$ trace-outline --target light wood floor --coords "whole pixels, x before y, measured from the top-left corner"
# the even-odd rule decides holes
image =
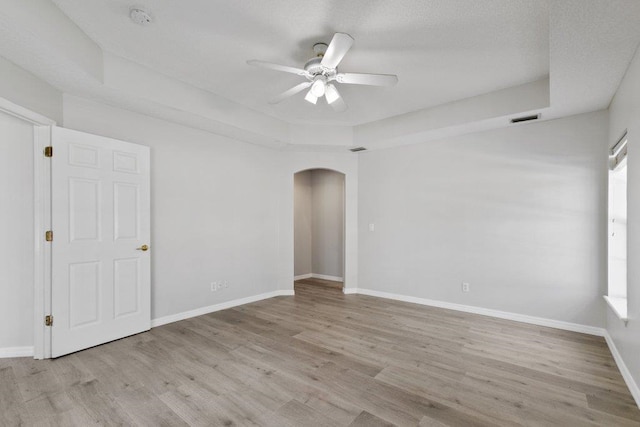
[[[640,415],[602,338],[468,314],[357,295],[343,295],[337,290],[307,283],[296,283],[296,296],[275,298],[155,328],[148,332],[54,360],[0,359],[0,425],[167,425],[376,426],[380,425],[435,426],[515,425],[610,426],[640,425]]]
[[[296,293],[302,292],[302,296],[309,292],[308,291],[314,289],[307,286],[302,285],[311,285],[316,287],[319,289],[329,289],[338,290],[342,291],[343,286],[343,282],[334,281],[314,278],[310,278],[306,279],[302,279],[295,282]]]

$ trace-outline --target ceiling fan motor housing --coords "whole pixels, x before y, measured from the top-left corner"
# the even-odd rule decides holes
[[[305,64],[304,69],[312,76],[324,75],[329,79],[333,78],[337,73],[337,69],[329,69],[321,64],[322,56],[318,56],[311,59]]]
[[[312,58],[305,64],[304,69],[312,76],[325,75],[323,76],[329,77],[336,74],[336,71],[329,69],[321,64],[321,62],[327,50],[328,45],[324,43],[317,43],[313,45],[313,50],[316,55],[314,58]]]
[[[320,57],[324,56],[328,47],[328,45],[324,43],[317,43],[313,45],[313,50],[316,55],[316,56]]]
[[[322,58],[323,57],[315,57],[311,59],[305,64],[304,69],[308,72],[313,75],[322,73],[323,68],[321,64]]]

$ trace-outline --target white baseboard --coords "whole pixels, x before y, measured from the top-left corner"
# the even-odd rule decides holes
[[[627,367],[614,342],[608,331],[605,330],[604,337],[616,363],[622,375],[624,380],[630,391],[635,401],[640,409],[640,389],[638,385],[635,381]]]
[[[275,291],[248,297],[225,302],[188,311],[162,317],[151,320],[151,327],[155,327],[194,317],[246,304],[278,296],[290,296],[294,295],[294,290],[278,290]]]
[[[34,346],[29,347],[12,347],[0,348],[0,358],[5,358],[26,357],[34,357]]]
[[[358,288],[343,288],[343,292],[345,295],[350,294],[357,294],[358,292]]]
[[[312,273],[311,277],[314,278],[325,280],[342,282],[344,278],[335,276],[318,274]]]
[[[465,312],[483,315],[510,320],[576,332],[599,336],[605,336],[605,329],[603,328],[550,319],[484,308],[428,299],[389,293],[373,290],[358,288],[356,293],[360,294],[390,299],[430,306]]]
[[[294,281],[296,281],[311,278],[313,276],[310,272],[309,274],[305,274],[297,276],[294,276]]]

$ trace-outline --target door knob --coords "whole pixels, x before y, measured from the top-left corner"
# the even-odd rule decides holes
[[[138,248],[136,248],[136,250],[147,251],[149,248],[149,246],[145,244]]]

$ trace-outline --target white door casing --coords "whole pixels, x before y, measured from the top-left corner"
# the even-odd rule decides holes
[[[51,329],[51,356],[56,357],[144,331],[150,330],[150,252],[139,250],[144,245],[150,245],[150,152],[148,147],[61,128],[55,126],[52,130],[53,155],[51,167],[52,217],[51,226],[53,231],[52,260],[51,311],[54,320]]]

